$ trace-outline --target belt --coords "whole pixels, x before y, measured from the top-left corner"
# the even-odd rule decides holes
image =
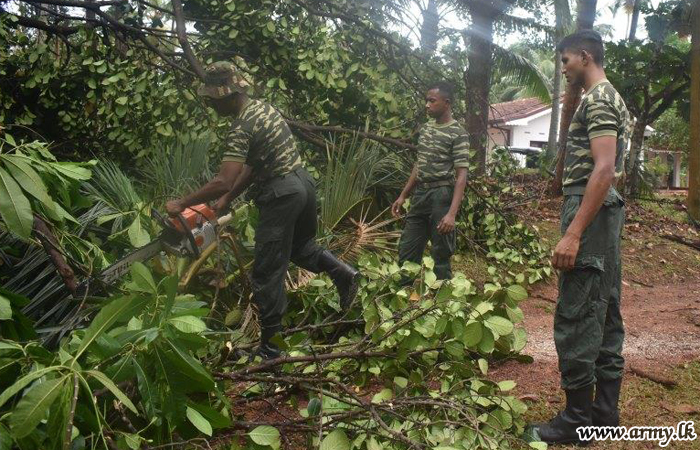
[[[581,196],[585,195],[586,185],[575,185],[573,186],[564,186],[562,190],[564,196],[572,196],[574,195]],[[605,195],[611,195],[615,196],[616,195],[621,198],[615,187],[611,186],[607,194]]]
[[[438,187],[449,186],[454,186],[454,180],[437,180],[439,181],[425,182],[419,182],[418,187],[421,188],[426,189],[430,189]]]
[[[303,173],[306,169],[302,166],[300,166],[295,169],[291,170],[291,171],[284,174],[271,176],[264,179],[255,180],[257,181],[255,182],[261,184],[263,183],[267,183],[272,181],[276,179],[283,179],[291,175]]]

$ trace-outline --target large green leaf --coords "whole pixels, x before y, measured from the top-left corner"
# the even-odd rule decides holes
[[[130,285],[133,289],[152,294],[157,294],[157,287],[150,271],[142,262],[134,262],[130,269],[130,273],[133,283]]]
[[[12,317],[12,307],[9,299],[5,298],[0,293],[0,321],[5,320],[10,320]]]
[[[131,244],[135,247],[141,247],[149,243],[151,239],[149,234],[144,228],[142,224],[140,215],[137,213],[136,217],[128,229],[128,234]]]
[[[187,333],[200,333],[206,330],[206,324],[202,320],[198,318],[193,316],[188,315],[186,316],[181,316],[170,318],[168,321],[169,323],[182,332]]]
[[[17,183],[4,169],[0,168],[0,215],[6,224],[9,230],[26,241],[30,237],[33,225],[33,216],[31,206],[28,200]]]
[[[1,158],[5,161],[5,166],[20,185],[22,189],[44,204],[47,209],[55,215],[54,203],[47,191],[42,179],[34,169],[22,159],[11,155],[5,155]]]
[[[0,394],[0,408],[11,398],[27,386],[33,381],[51,372],[60,369],[56,365],[31,372],[18,380],[11,386],[9,387]]]
[[[350,450],[350,443],[348,438],[344,431],[339,429],[336,429],[325,437],[321,443],[320,450]]]
[[[270,446],[274,448],[279,447],[280,443],[280,435],[278,430],[274,427],[264,425],[266,426],[259,426],[249,432],[249,435],[252,441],[257,444],[263,446]]]
[[[138,414],[138,411],[134,405],[124,392],[120,390],[112,380],[107,377],[104,373],[94,370],[89,370],[85,372],[85,373],[96,379],[116,397],[120,401],[128,408],[134,413]]]
[[[202,391],[210,391],[214,389],[214,380],[200,362],[191,356],[172,341],[165,340],[172,351],[168,351],[164,352],[167,359],[180,370],[182,375],[190,378],[192,385],[197,387]]]
[[[128,296],[117,298],[102,308],[87,329],[81,343],[74,357],[76,362],[89,345],[116,322],[127,315],[136,313],[148,302],[148,298],[137,296]]]
[[[28,436],[45,416],[48,410],[66,384],[67,375],[63,377],[41,383],[29,391],[18,403],[10,417],[9,422],[13,435],[17,438]]]
[[[152,384],[143,368],[136,359],[133,359],[133,363],[136,374],[138,387],[141,398],[141,402],[147,415],[150,417],[154,417],[156,413],[155,407],[157,395]]]
[[[212,427],[208,420],[202,416],[199,412],[192,408],[188,406],[186,413],[188,420],[200,431],[208,436],[212,436]]]

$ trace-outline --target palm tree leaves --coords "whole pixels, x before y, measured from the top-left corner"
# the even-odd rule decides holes
[[[526,58],[500,46],[493,44],[493,51],[492,56],[495,68],[500,76],[509,77],[515,85],[523,86],[527,92],[547,103],[551,102],[551,84],[537,66],[533,62]]]

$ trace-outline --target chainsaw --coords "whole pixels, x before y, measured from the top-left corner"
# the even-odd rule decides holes
[[[174,218],[165,218],[155,210],[152,210],[152,217],[158,221],[163,229],[159,237],[144,246],[137,249],[123,257],[108,267],[91,280],[97,284],[103,286],[111,285],[129,271],[134,262],[141,262],[146,261],[163,252],[181,257],[189,257],[198,258],[205,250],[216,242],[219,228],[231,220],[231,214],[217,218],[213,210],[204,203],[186,208],[183,212]],[[79,285],[79,291],[85,292],[87,288],[87,281]]]

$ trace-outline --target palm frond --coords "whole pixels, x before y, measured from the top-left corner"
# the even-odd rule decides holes
[[[205,134],[198,139],[185,143],[179,142],[171,146],[164,145],[154,150],[146,160],[143,169],[140,174],[145,190],[149,193],[149,197],[159,203],[166,199],[180,196],[193,191],[211,178],[212,174],[208,164],[208,156],[212,142],[211,135]]]
[[[529,93],[547,103],[551,102],[551,87],[550,83],[535,64],[531,61],[500,46],[493,44],[493,52],[492,56],[495,67],[502,76],[511,76],[515,85],[523,87]]]
[[[370,140],[361,139],[356,135],[349,139],[343,138],[336,144],[335,137],[328,149],[328,158],[322,190],[323,196],[321,206],[321,221],[326,232],[331,233],[352,209],[367,199],[366,192],[373,174],[377,162],[382,155],[377,149],[378,145]]]
[[[531,18],[518,17],[508,14],[503,14],[498,16],[498,27],[509,33],[518,32],[530,32],[535,31],[544,32],[550,35],[554,34],[554,28],[548,25],[543,24]]]

